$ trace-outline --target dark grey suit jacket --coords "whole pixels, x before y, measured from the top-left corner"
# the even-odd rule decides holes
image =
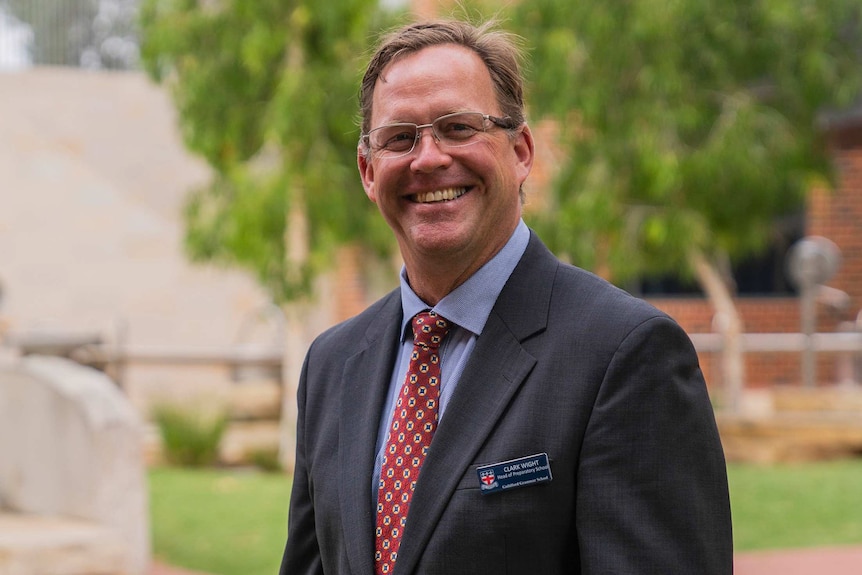
[[[580,269],[560,263],[533,234],[526,251],[498,299],[437,430],[415,489],[394,575],[608,574],[721,575],[732,573],[731,523],[725,463],[711,406],[692,344],[679,326],[662,312]],[[281,575],[373,575],[374,517],[370,488],[377,432],[399,340],[400,301],[397,289],[358,316],[323,333],[309,348],[299,386],[296,466]],[[488,494],[481,493],[476,467],[547,452],[553,475],[552,482]]]

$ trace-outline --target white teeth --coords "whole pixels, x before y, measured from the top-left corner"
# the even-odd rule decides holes
[[[440,201],[447,201],[455,199],[463,195],[468,190],[465,188],[448,188],[431,192],[420,193],[415,195],[415,201],[419,203],[428,203]]]

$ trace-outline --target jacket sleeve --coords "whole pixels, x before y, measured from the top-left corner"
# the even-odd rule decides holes
[[[307,358],[302,370],[302,372],[297,394],[297,419],[295,464],[288,519],[288,535],[279,573],[281,575],[322,575],[323,571],[319,544],[317,538],[312,488],[309,478],[306,456],[304,425],[306,416],[305,401],[307,390]]]
[[[585,434],[578,471],[576,520],[583,575],[614,573],[678,575],[728,575],[732,573],[732,544],[730,510],[725,461],[712,409],[693,346],[681,328],[669,318],[661,316],[648,319],[630,331],[617,348],[598,391]]]

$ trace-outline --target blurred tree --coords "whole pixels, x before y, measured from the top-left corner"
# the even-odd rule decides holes
[[[186,211],[186,245],[192,258],[239,265],[253,272],[277,302],[284,303],[307,293],[315,273],[332,261],[335,248],[350,240],[382,252],[390,248],[385,226],[364,194],[355,171],[358,134],[356,99],[364,52],[382,17],[375,0],[340,0],[323,3],[310,0],[144,0],[141,8],[142,60],[149,74],[172,90],[186,144],[215,168],[213,183],[190,194]]]
[[[280,459],[286,469],[292,469],[295,415],[294,391],[306,346],[302,297],[309,293],[312,278],[321,270],[332,265],[337,247],[350,242],[382,254],[392,249],[391,236],[373,204],[367,200],[356,172],[356,149],[359,136],[356,99],[366,48],[389,14],[379,9],[377,0],[144,0],[141,9],[142,61],[151,76],[171,89],[186,145],[204,158],[215,171],[211,184],[191,192],[186,207],[186,246],[192,259],[239,266],[252,272],[287,315],[284,379],[288,386],[283,396]]]
[[[817,121],[819,112],[851,104],[860,92],[860,6],[857,0],[529,0],[513,8],[514,28],[530,41],[531,114],[554,119],[558,130],[558,174],[547,199],[549,205],[530,220],[557,253],[566,255],[583,267],[603,270],[620,284],[647,274],[674,273],[696,279],[712,303],[725,331],[724,375],[730,402],[735,407],[744,377],[740,338],[742,323],[732,300],[733,284],[728,263],[766,249],[771,225],[776,216],[801,205],[807,190],[831,179],[829,157]]]

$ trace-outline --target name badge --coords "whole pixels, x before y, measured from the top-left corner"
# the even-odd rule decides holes
[[[477,471],[480,483],[480,491],[484,494],[488,494],[520,487],[550,482],[552,477],[548,456],[545,452],[504,462],[477,467]]]

